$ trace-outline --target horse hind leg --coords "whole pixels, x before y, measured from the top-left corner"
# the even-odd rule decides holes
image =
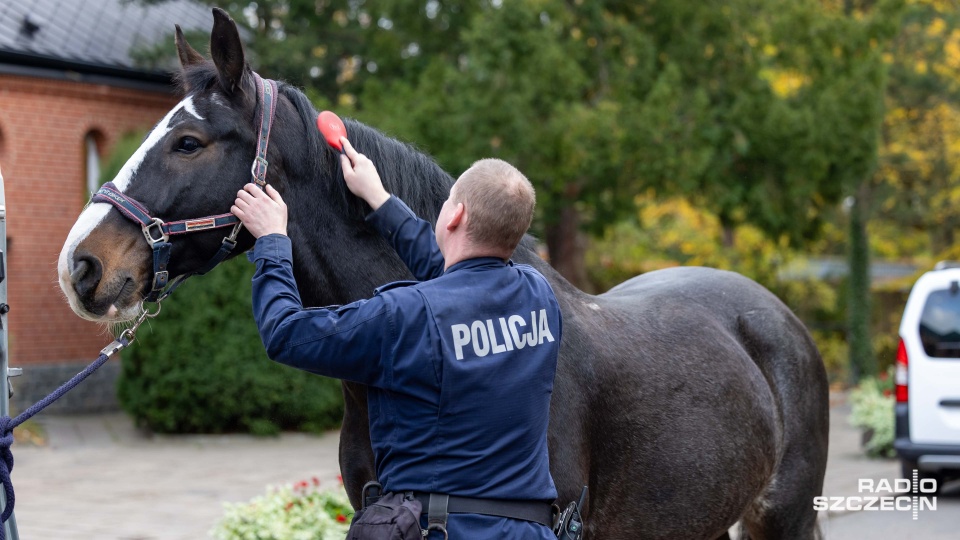
[[[742,515],[739,538],[758,540],[810,540],[821,537],[812,498],[821,495],[826,464],[829,429],[829,405],[825,370],[819,353],[800,322],[791,315],[776,317],[767,312],[763,319],[742,318],[740,330],[753,358],[764,373],[778,402],[783,433],[780,459],[767,486]]]
[[[804,490],[800,490],[795,494],[790,493],[789,489],[778,490],[775,486],[772,490],[754,501],[747,513],[743,515],[735,537],[739,540],[815,540],[821,538],[816,513],[813,509],[813,496]]]
[[[811,509],[813,496],[805,496],[786,497],[757,511],[753,510],[744,516],[736,536],[737,540],[774,540],[778,539],[819,540],[823,538],[817,520],[817,513]]]

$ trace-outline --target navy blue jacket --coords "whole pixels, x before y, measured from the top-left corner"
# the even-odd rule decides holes
[[[253,312],[270,359],[310,372],[368,385],[370,432],[378,477],[386,491],[436,492],[469,497],[553,501],[557,494],[549,470],[547,443],[548,413],[561,335],[561,318],[556,298],[544,277],[532,267],[492,258],[474,258],[457,263],[446,270],[430,224],[418,218],[394,196],[368,218],[397,251],[420,282],[397,282],[378,288],[373,297],[334,309],[303,309],[293,276],[291,244],[286,236],[270,235],[259,238],[254,248]],[[517,539],[555,539],[548,527],[523,521],[479,515],[451,514],[447,525],[452,540]]]

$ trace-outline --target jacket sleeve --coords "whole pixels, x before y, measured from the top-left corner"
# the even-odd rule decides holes
[[[312,373],[377,386],[383,384],[382,347],[389,327],[387,308],[383,299],[378,297],[339,307],[336,311],[324,308],[305,309],[302,305],[293,274],[291,241],[284,235],[266,235],[257,240],[252,257],[257,267],[252,282],[253,312],[263,344],[269,357],[274,361]]]
[[[399,198],[392,196],[378,209],[366,218],[390,244],[418,280],[424,281],[438,277],[444,273],[445,262],[437,244],[434,232],[430,223],[417,217]]]

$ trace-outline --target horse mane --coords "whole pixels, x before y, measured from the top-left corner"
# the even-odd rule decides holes
[[[413,146],[389,137],[377,130],[350,118],[344,118],[350,143],[375,163],[387,191],[402,199],[416,214],[434,222],[454,180],[430,157]],[[333,181],[329,182],[331,196],[352,215],[362,217],[366,211],[364,203],[349,192],[344,182],[337,153],[330,149],[315,126],[318,112],[302,91],[286,82],[277,81],[279,93],[290,101],[300,119],[306,136],[299,144],[305,144],[306,151],[300,157],[303,171],[321,171]],[[181,95],[199,89],[208,91],[220,83],[216,68],[211,61],[186,67],[175,77]],[[253,119],[258,114],[255,108]]]

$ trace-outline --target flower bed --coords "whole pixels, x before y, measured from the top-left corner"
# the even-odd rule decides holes
[[[268,488],[267,494],[256,497],[247,503],[224,503],[225,515],[210,533],[217,540],[341,540],[345,537],[354,512],[341,485],[337,489],[321,488],[319,479],[315,478],[286,486]]]
[[[853,425],[865,431],[864,448],[867,454],[873,457],[895,457],[895,451],[893,447],[894,435],[894,406],[892,366],[890,371],[882,373],[877,377],[864,378],[857,387],[851,391],[850,398],[852,409],[850,420]]]

